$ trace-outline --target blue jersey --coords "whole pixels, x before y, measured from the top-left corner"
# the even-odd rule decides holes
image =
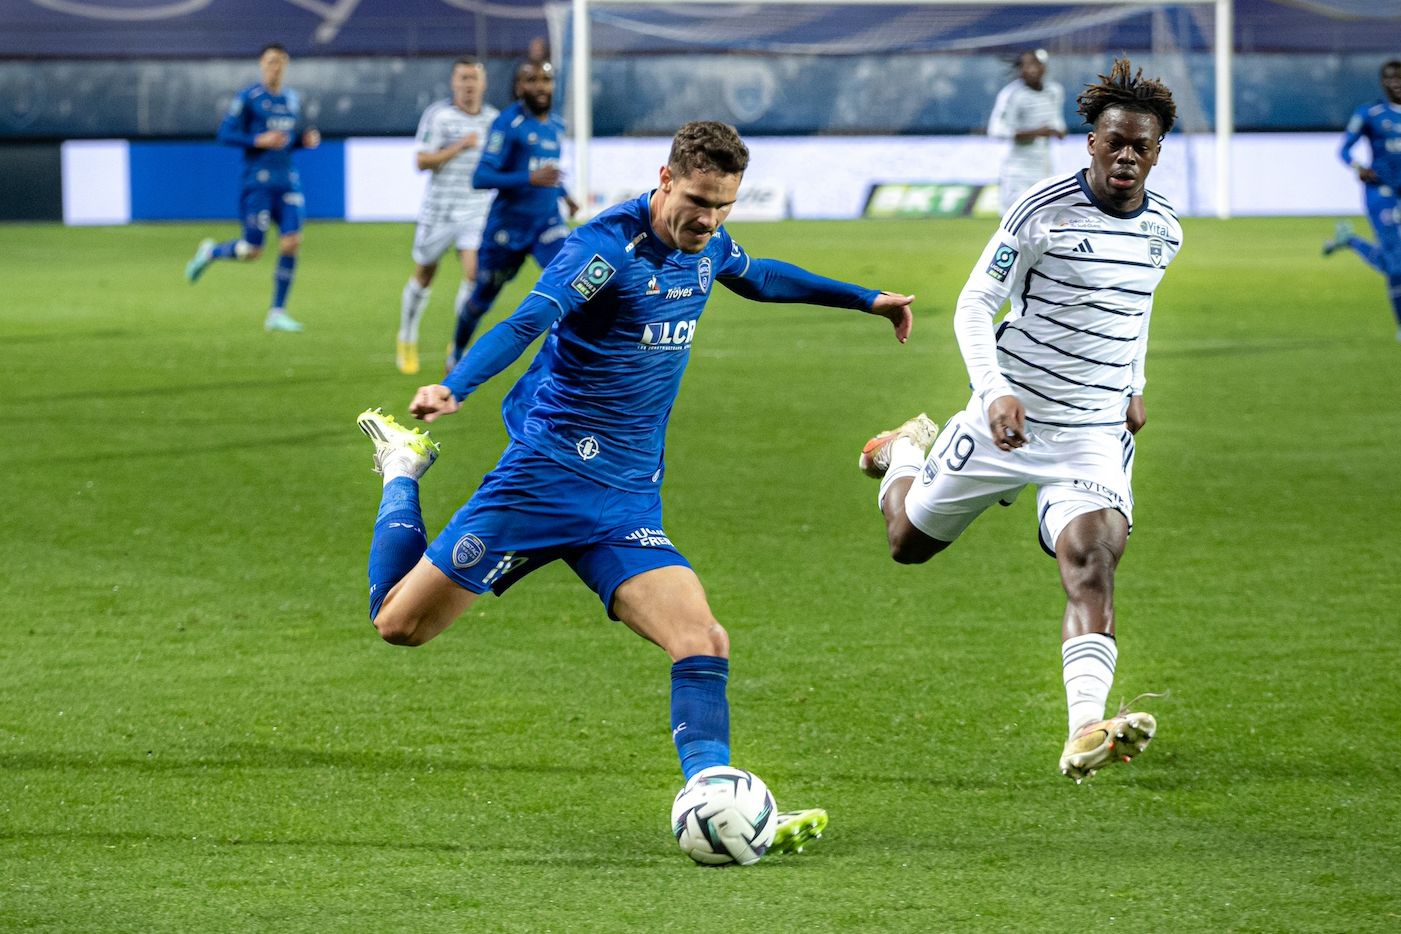
[[[299,190],[299,180],[292,163],[291,150],[300,146],[300,126],[301,104],[299,95],[289,88],[274,94],[259,82],[237,92],[217,132],[218,142],[244,148],[242,184],[244,189],[263,188]],[[254,138],[267,130],[276,130],[287,134],[287,142],[280,150],[262,149],[254,146]]]
[[[530,172],[543,167],[560,165],[560,140],[564,130],[563,122],[552,113],[542,122],[518,101],[502,112],[492,125],[485,149],[473,177],[473,183],[476,188],[498,190],[488,217],[488,229],[503,228],[521,230],[561,223],[558,204],[565,193],[562,187],[547,187],[532,185],[529,180]]]
[[[651,226],[650,194],[611,208],[573,232],[518,311],[479,340],[443,383],[460,399],[511,361],[544,329],[550,331],[532,364],[503,401],[503,416],[511,439],[607,486],[631,492],[655,490],[662,479],[665,432],[706,303],[717,281],[742,296],[764,301],[800,302],[869,310],[878,292],[812,274],[788,264],[750,257],[721,226],[700,253],[690,254],[670,248],[659,240]]]
[[[1380,101],[1360,106],[1349,120],[1339,155],[1345,163],[1352,164],[1351,150],[1360,138],[1367,138],[1371,148],[1371,167],[1380,178],[1380,184],[1401,193],[1401,105]]]

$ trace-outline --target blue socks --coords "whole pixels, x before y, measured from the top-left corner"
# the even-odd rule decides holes
[[[375,522],[370,551],[368,571],[370,586],[370,620],[375,618],[387,594],[417,563],[426,550],[427,542],[419,500],[418,482],[407,477],[397,477],[385,484],[380,507]]]
[[[713,656],[690,656],[674,663],[671,669],[671,711],[673,740],[676,746],[684,776],[687,781],[696,773],[707,767],[730,764],[729,713],[726,694],[729,666],[727,659]]]
[[[1388,275],[1388,282],[1389,295],[1398,327],[1401,328],[1401,273]]]
[[[296,262],[296,255],[279,255],[274,276],[274,292],[271,307],[281,309],[285,308],[286,298],[291,286],[294,274]]]
[[[231,259],[236,258],[236,246],[239,241],[238,239],[233,239],[217,244],[213,249],[212,256],[217,259]]]

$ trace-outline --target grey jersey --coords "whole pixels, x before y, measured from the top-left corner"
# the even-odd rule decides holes
[[[416,137],[416,147],[419,152],[435,152],[469,134],[475,134],[477,142],[432,172],[419,214],[419,222],[423,224],[455,223],[480,215],[484,217],[493,196],[493,192],[475,189],[471,182],[492,124],[500,111],[486,104],[477,115],[469,114],[456,107],[451,100],[442,100],[430,105],[422,114]]]

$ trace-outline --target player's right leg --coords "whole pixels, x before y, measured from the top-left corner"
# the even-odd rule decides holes
[[[929,448],[938,434],[938,426],[923,412],[897,427],[877,434],[867,441],[860,455],[858,465],[867,476],[882,479],[877,503],[886,521],[888,541],[893,559],[900,563],[921,563],[948,546],[948,542],[939,541],[926,534],[911,522],[905,508],[905,501],[914,480],[923,470]]]
[[[364,411],[356,420],[359,427],[374,443],[374,471],[384,476],[384,488],[374,527],[369,558],[370,617],[384,640],[401,645],[421,645],[446,628],[471,602],[475,596],[451,580],[423,557],[427,544],[419,498],[419,480],[436,459],[439,448],[427,434],[404,427],[377,408]]]
[[[453,228],[446,224],[433,224],[421,221],[416,225],[411,254],[416,267],[401,292],[401,318],[396,340],[396,366],[401,373],[411,375],[419,372],[419,333],[422,316],[428,305],[431,295],[431,286],[440,260],[452,240]]]

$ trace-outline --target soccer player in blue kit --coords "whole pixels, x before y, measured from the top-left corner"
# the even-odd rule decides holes
[[[533,362],[502,403],[510,443],[497,465],[434,541],[427,543],[418,496],[419,479],[437,457],[438,447],[425,433],[405,428],[376,408],[362,413],[358,424],[375,444],[374,464],[385,481],[369,554],[370,615],[382,639],[396,645],[421,645],[441,633],[487,589],[499,595],[522,577],[560,558],[598,595],[609,614],[671,656],[671,726],[686,780],[705,768],[729,764],[728,635],[712,614],[700,580],[664,530],[660,495],[665,431],[706,302],[716,282],[746,298],[771,302],[800,302],[853,309],[889,319],[900,342],[911,332],[913,296],[882,292],[823,278],[786,263],[750,257],[721,225],[733,207],[749,153],[732,126],[694,121],[679,129],[655,191],[609,209],[574,232],[514,313],[482,336],[443,382],[418,389],[409,411],[426,422],[454,412],[477,387],[512,363],[540,334],[548,334]],[[811,809],[782,813],[771,852],[797,850],[825,827],[825,811]]]
[[[562,121],[552,113],[554,74],[549,62],[526,62],[517,67],[515,79],[516,102],[504,110],[493,123],[487,145],[472,179],[475,188],[496,190],[479,251],[476,284],[470,296],[458,307],[456,330],[446,365],[451,370],[464,351],[483,316],[488,312],[503,286],[515,277],[526,257],[533,255],[543,270],[558,253],[570,231],[560,212],[559,201],[564,200],[572,218],[579,208],[561,185],[560,142],[565,130]]]
[[[185,270],[186,278],[194,284],[214,260],[256,260],[261,254],[269,224],[277,224],[280,238],[272,301],[264,324],[267,331],[299,332],[304,327],[285,312],[287,296],[293,280],[304,217],[304,203],[297,172],[292,163],[293,148],[315,149],[320,143],[320,133],[314,128],[299,129],[302,109],[298,93],[283,86],[289,55],[280,44],[269,44],[259,55],[260,82],[244,88],[235,96],[216,134],[219,142],[244,149],[240,209],[243,227],[241,237],[225,241],[203,240]]]
[[[1355,235],[1346,222],[1339,222],[1334,238],[1323,245],[1324,256],[1349,246],[1368,264],[1386,277],[1392,309],[1398,325],[1397,339],[1401,342],[1401,208],[1398,199],[1401,195],[1401,60],[1391,60],[1382,66],[1380,76],[1384,99],[1359,106],[1349,120],[1339,155],[1363,182],[1366,210],[1379,242],[1373,244]],[[1353,146],[1363,137],[1367,138],[1371,150],[1370,165],[1363,165],[1352,157]]]

